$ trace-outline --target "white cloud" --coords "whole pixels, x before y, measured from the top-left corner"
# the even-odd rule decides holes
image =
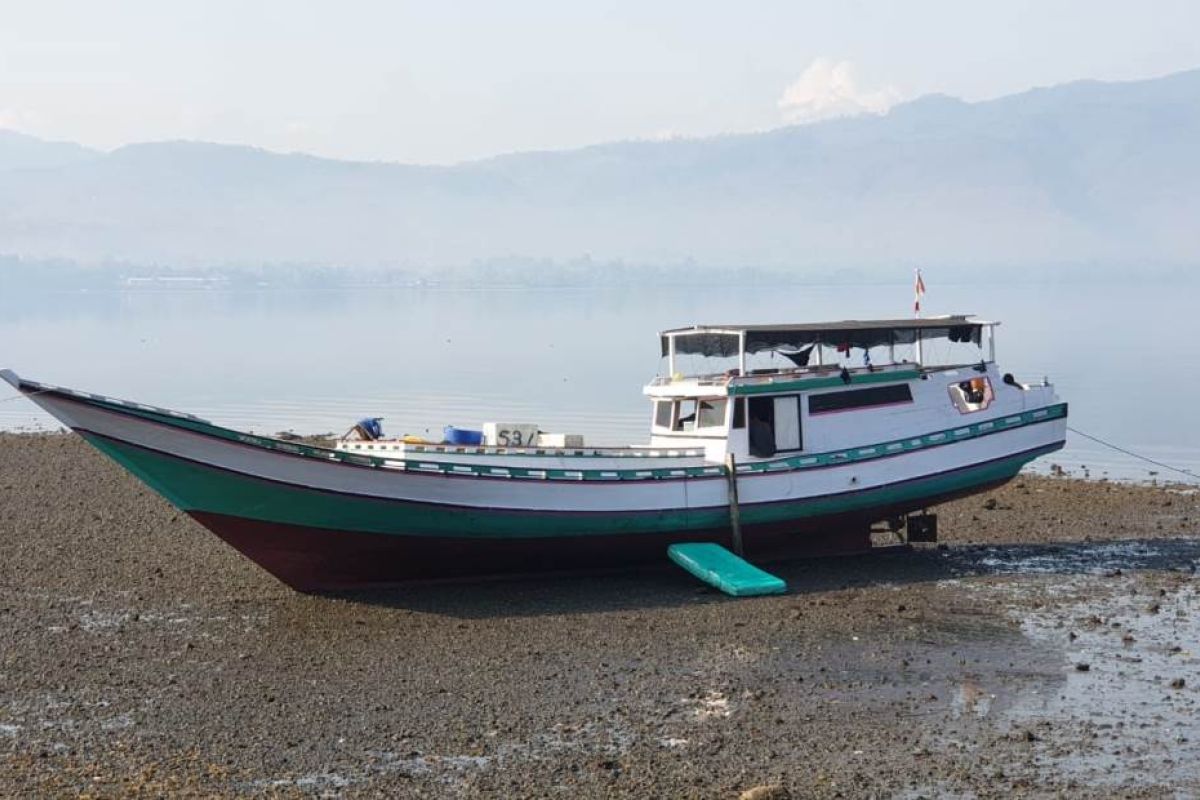
[[[872,91],[865,91],[859,88],[854,77],[853,63],[846,61],[835,62],[822,57],[814,60],[798,79],[786,88],[777,104],[786,121],[793,123],[805,123],[825,119],[869,113],[882,114],[901,99],[901,94],[896,88],[888,86]]]

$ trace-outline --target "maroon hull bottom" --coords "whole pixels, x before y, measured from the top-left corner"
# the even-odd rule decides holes
[[[730,545],[729,529],[666,534],[596,535],[553,538],[494,539],[365,534],[266,522],[203,512],[192,512],[193,518],[290,587],[305,592],[332,591],[417,581],[542,572],[599,569],[664,560],[667,546],[676,542],[709,541]],[[747,556],[765,557],[848,554],[871,549],[869,521],[858,517],[827,521],[824,531],[797,534],[795,524],[779,527],[757,527],[744,530]]]
[[[593,535],[564,537],[513,538],[467,538],[368,534],[283,524],[197,511],[190,516],[291,588],[305,592],[336,591],[417,581],[453,579],[551,571],[592,570],[665,560],[668,545],[679,542],[711,541],[730,546],[729,528],[668,534]],[[931,496],[918,503],[876,507],[866,514],[815,517],[771,525],[743,526],[746,555],[754,559],[855,554],[871,550],[871,523],[1000,486],[1012,476],[963,489]]]

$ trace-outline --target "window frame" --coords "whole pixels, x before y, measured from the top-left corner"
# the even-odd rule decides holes
[[[652,398],[652,410],[651,431],[653,435],[710,438],[723,438],[728,435],[730,422],[730,404],[735,398],[723,396],[691,396],[668,398]],[[703,404],[723,407],[711,425],[699,425]],[[670,409],[670,426],[659,425],[659,403],[667,404]],[[695,404],[689,421],[684,422],[684,403]],[[686,424],[691,427],[681,427]]]
[[[985,375],[980,375],[961,381],[955,381],[948,384],[947,389],[952,403],[960,414],[972,414],[987,410],[995,400],[995,392],[989,377]],[[967,390],[962,388],[963,384],[969,384],[978,381],[983,382],[983,399],[978,402],[971,402],[966,395]]]
[[[654,398],[653,403],[652,430],[672,431],[678,406],[673,399]],[[666,406],[667,410],[667,421],[665,425],[661,424],[660,419],[660,406]]]
[[[697,406],[695,430],[699,432],[715,430],[725,430],[727,426],[729,409],[729,397],[710,397],[708,398],[696,398]],[[701,424],[704,417],[704,404],[709,404],[711,410],[719,409],[719,421],[715,424]]]

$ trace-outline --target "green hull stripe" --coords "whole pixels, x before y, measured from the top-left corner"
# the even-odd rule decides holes
[[[765,394],[773,394],[792,391],[805,391],[824,388],[852,386],[867,384],[910,381],[919,378],[920,374],[916,369],[874,373],[854,374],[850,383],[843,381],[840,376],[769,383],[743,384],[732,383],[728,389],[729,396],[741,396]]]
[[[369,533],[481,538],[546,537],[709,530],[728,526],[728,509],[723,507],[691,510],[673,509],[654,512],[592,513],[547,513],[477,509],[376,499],[325,492],[263,480],[207,466],[85,433],[86,439],[184,511],[203,511],[276,523]],[[752,525],[847,513],[900,504],[920,507],[921,500],[1010,478],[1038,453],[1023,454],[945,474],[847,494],[765,505],[748,505],[741,507],[742,524]]]

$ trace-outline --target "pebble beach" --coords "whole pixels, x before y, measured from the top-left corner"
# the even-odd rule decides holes
[[[789,583],[785,596],[734,600],[705,587],[669,563],[623,572],[405,587],[356,595],[310,596],[290,591],[71,434],[0,434],[0,797],[632,797],[651,798],[1186,797],[1200,792],[1200,492],[1184,485],[1133,485],[1060,476],[1023,476],[999,490],[939,507],[941,544],[833,559],[800,559],[764,565]]]

